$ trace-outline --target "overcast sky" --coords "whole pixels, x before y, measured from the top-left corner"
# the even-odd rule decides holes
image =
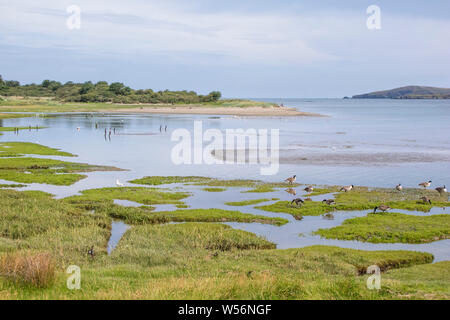
[[[4,78],[18,80],[22,83],[39,82],[47,78],[62,81],[121,81],[134,88],[151,88],[155,90],[193,90],[203,94],[218,89],[227,97],[339,97],[411,84],[450,87],[450,0],[414,1],[375,1],[353,0],[344,1],[244,0],[217,1],[213,0],[162,0],[158,1],[130,0],[125,1],[107,0],[57,0],[22,0],[10,1],[0,0],[0,73]],[[381,10],[381,30],[369,30],[366,25],[368,5],[377,4]],[[65,10],[71,5],[77,5],[81,10],[81,28],[72,30],[66,26],[70,14]]]

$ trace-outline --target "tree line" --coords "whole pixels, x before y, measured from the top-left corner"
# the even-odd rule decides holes
[[[105,102],[129,104],[132,103],[163,103],[167,104],[217,102],[221,97],[221,92],[217,91],[213,91],[206,95],[200,95],[193,91],[171,91],[167,90],[163,91],[154,91],[151,89],[143,89],[135,90],[119,82],[114,82],[110,84],[105,81],[100,81],[96,83],[89,81],[82,83],[75,83],[70,81],[63,84],[57,81],[45,80],[40,84],[29,84],[21,85],[19,81],[11,80],[4,80],[0,74],[0,96],[7,96],[38,97],[52,97],[65,102]]]

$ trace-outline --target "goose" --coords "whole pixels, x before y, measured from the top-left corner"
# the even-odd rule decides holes
[[[445,184],[443,187],[439,187],[435,189],[438,193],[439,191],[440,196],[441,195],[448,192],[447,191]]]
[[[428,197],[424,196],[425,197],[421,197],[420,200],[424,203],[429,203],[431,205],[432,203],[430,199]]]
[[[424,189],[425,189],[431,185],[432,181],[431,180],[427,182],[420,183],[419,186],[424,187]]]
[[[392,208],[386,205],[381,205],[379,206],[374,208],[374,212],[372,213],[376,213],[377,209],[378,210],[385,212],[391,210]]]
[[[322,218],[328,220],[334,220],[334,215],[331,213],[327,213],[323,215]]]
[[[403,190],[403,186],[399,183],[396,187],[396,190],[401,192]]]
[[[117,179],[116,180],[116,186],[118,187],[122,187],[125,185],[122,183]]]
[[[298,206],[302,206],[304,202],[302,199],[298,198],[293,200],[292,199],[291,205],[295,204],[294,203]]]
[[[328,205],[330,205],[335,204],[335,200],[333,199],[325,199],[321,202],[324,203]]]
[[[289,188],[285,190],[286,192],[294,196],[296,196],[296,194],[297,194],[295,189],[291,188]]]
[[[340,189],[340,191],[342,191],[346,192],[351,191],[354,187],[354,185],[349,185],[351,186],[345,186]]]
[[[292,185],[296,180],[296,175],[295,175],[291,177],[286,179],[285,182],[287,182]]]
[[[314,188],[311,186],[309,186],[305,188],[304,191],[308,192],[309,193],[314,191]]]

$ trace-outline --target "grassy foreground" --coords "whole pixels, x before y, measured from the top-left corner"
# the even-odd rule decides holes
[[[0,190],[1,213],[0,218],[0,299],[450,299],[450,262],[431,264],[433,257],[427,253],[403,251],[364,251],[322,246],[315,246],[299,249],[277,250],[274,244],[253,234],[213,222],[234,221],[259,222],[281,224],[283,220],[246,214],[235,211],[212,209],[193,209],[154,213],[152,205],[169,204],[184,206],[182,201],[190,194],[162,189],[133,187],[86,190],[79,196],[56,200],[46,193],[35,191]],[[110,256],[106,253],[113,218],[121,218],[131,226]],[[382,271],[381,290],[369,290],[366,286],[366,268],[376,263]],[[81,290],[69,290],[66,286],[67,277],[66,270],[70,264],[81,267]],[[124,207],[113,203],[116,198],[146,204],[151,207]],[[399,222],[393,226],[401,229],[405,223],[417,229],[429,220]],[[33,269],[37,262],[47,267],[39,273]],[[379,219],[390,214],[370,215]],[[90,247],[94,248],[94,257],[88,254]],[[166,224],[171,221],[186,222],[179,224]],[[443,226],[441,221],[432,224]],[[274,219],[264,221],[258,219]]]
[[[129,230],[111,256],[100,254],[80,265],[82,272],[82,290],[68,290],[65,285],[67,276],[63,272],[67,264],[58,266],[55,280],[48,288],[38,288],[16,284],[6,280],[0,280],[0,298],[35,299],[392,299],[413,295],[417,298],[424,298],[426,293],[433,292],[441,298],[448,298],[448,288],[443,287],[437,292],[435,281],[415,279],[415,284],[397,280],[399,276],[389,275],[392,282],[384,284],[380,291],[369,291],[365,285],[366,276],[361,275],[368,265],[377,264],[386,270],[408,267],[431,262],[430,254],[400,251],[394,252],[368,252],[319,246],[302,249],[273,250],[273,245],[249,233],[232,229],[224,225],[187,223],[182,225],[144,226],[135,227]],[[442,268],[439,274],[444,277],[449,268]],[[420,292],[416,292],[417,282],[421,287]]]

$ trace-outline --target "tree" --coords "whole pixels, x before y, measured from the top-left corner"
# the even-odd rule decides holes
[[[42,87],[47,88],[48,88],[51,82],[49,81],[51,80],[44,80],[41,85]]]
[[[124,88],[124,84],[123,83],[115,82],[113,83],[111,83],[109,87],[109,90],[113,92],[117,95],[121,94],[121,90]]]
[[[51,81],[51,82],[48,88],[52,91],[54,92],[63,86],[62,85],[60,82],[55,81]]]
[[[6,81],[5,84],[6,86],[11,88],[14,87],[19,87],[20,85],[21,84],[17,81],[9,80],[11,81]]]
[[[93,84],[91,83],[93,82],[87,81],[89,82],[85,82],[82,86],[79,92],[81,94],[87,94],[87,93],[95,88]]]
[[[211,96],[211,101],[218,101],[222,96],[222,95],[220,91],[213,91],[209,93],[210,98]]]

